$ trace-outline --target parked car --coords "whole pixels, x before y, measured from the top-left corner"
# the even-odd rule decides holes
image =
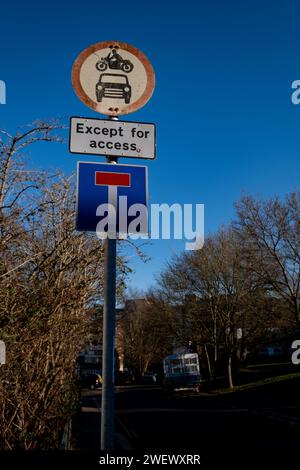
[[[141,378],[141,382],[144,384],[154,384],[158,381],[157,380],[156,374],[155,374],[151,372],[147,372],[149,373],[144,373]]]
[[[86,374],[81,377],[81,386],[84,388],[88,388],[92,390],[99,388],[102,386],[102,378],[100,374]]]
[[[132,373],[126,370],[124,371],[116,371],[115,376],[115,384],[118,385],[131,385],[135,383],[134,377]]]

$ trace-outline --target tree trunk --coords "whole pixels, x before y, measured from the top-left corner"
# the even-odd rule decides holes
[[[212,370],[211,365],[211,363],[207,348],[206,344],[205,343],[204,348],[207,361],[209,375],[209,379],[212,380],[213,378]]]
[[[232,369],[232,357],[230,353],[227,360],[227,373],[228,387],[231,389],[233,389]]]

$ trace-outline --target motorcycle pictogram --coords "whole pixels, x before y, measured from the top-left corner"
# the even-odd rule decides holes
[[[112,50],[107,56],[102,58],[96,64],[96,69],[102,72],[104,71],[108,68],[116,70],[121,70],[126,73],[130,73],[133,70],[134,66],[130,60],[125,60],[118,54],[116,49],[112,49]]]

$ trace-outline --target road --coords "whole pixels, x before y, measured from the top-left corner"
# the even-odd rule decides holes
[[[210,459],[217,456],[213,454],[216,450],[237,455],[242,451],[252,455],[269,454],[276,458],[287,458],[299,449],[300,427],[299,381],[288,384],[284,384],[226,395],[196,394],[183,391],[168,395],[159,387],[136,386],[116,387],[115,401],[116,419],[116,448],[121,449],[131,449],[156,452],[191,450],[203,453]],[[78,444],[79,448],[99,450],[100,436],[101,391],[85,391],[82,396],[82,411],[80,421],[80,434]]]

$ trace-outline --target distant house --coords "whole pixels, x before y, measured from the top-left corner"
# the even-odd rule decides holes
[[[102,332],[101,334],[102,326],[102,317],[103,311],[102,307],[96,307],[93,312],[93,324],[92,331],[90,335],[89,340],[82,351],[79,354],[77,359],[78,371],[80,375],[94,373],[102,375]],[[120,370],[119,350],[121,353],[123,348],[117,347],[118,343],[117,338],[115,348],[116,348],[115,359],[115,370]],[[123,309],[116,309],[116,320],[122,313]],[[118,325],[116,321],[116,337],[118,337]]]
[[[93,373],[101,374],[102,368],[102,346],[98,344],[94,344],[90,343],[92,344],[87,345],[83,351],[79,353],[77,362],[79,367],[79,371],[80,375],[83,375]]]

